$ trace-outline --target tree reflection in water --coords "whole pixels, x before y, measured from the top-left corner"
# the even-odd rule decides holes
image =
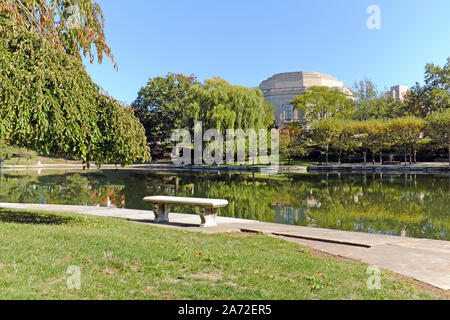
[[[0,188],[0,202],[10,202],[113,206],[137,209],[153,209],[142,201],[143,197],[151,195],[168,195],[215,198],[226,198],[230,204],[219,211],[219,215],[265,221],[316,227],[398,235],[414,237],[450,240],[450,175],[382,174],[302,174],[267,176],[255,174],[245,174],[189,173],[185,172],[169,173],[160,173],[140,171],[105,171],[63,172],[54,171],[38,175],[34,172],[3,172]],[[183,207],[174,207],[173,212],[198,213],[199,208]]]

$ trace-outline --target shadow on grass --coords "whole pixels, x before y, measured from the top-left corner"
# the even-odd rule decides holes
[[[200,228],[200,224],[188,224],[184,223],[170,222],[156,223],[155,220],[141,219],[126,219],[127,221],[134,222],[138,223],[151,224],[159,226],[163,225],[170,226],[178,227],[191,228]]]
[[[78,219],[71,217],[60,216],[52,214],[38,213],[29,212],[23,211],[14,211],[10,210],[0,209],[0,222],[8,223],[27,224],[36,224],[51,225],[55,225],[72,224],[78,222]]]

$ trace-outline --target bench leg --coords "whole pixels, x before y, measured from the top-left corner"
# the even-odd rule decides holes
[[[166,204],[160,204],[162,205],[158,205],[158,209],[154,212],[155,214],[155,222],[158,223],[169,222],[169,220],[170,206]]]
[[[209,227],[216,226],[217,209],[213,208],[211,209],[204,209],[203,212],[202,211],[200,215],[201,219],[201,227]]]

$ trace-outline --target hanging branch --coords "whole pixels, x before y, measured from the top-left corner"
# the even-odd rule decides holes
[[[116,70],[118,69],[111,51],[105,40],[104,29],[104,17],[100,7],[94,0],[69,0],[65,1],[57,0],[3,0],[0,5],[1,12],[7,15],[17,25],[21,25],[35,32],[46,36],[58,47],[71,55],[81,59],[81,55],[88,56],[93,64],[95,56],[92,52],[92,43],[96,47],[98,63],[101,63],[105,53],[112,61]],[[79,25],[74,28],[69,22],[75,17],[68,15],[67,9],[76,6],[78,9],[77,13]],[[59,21],[55,23],[55,17],[59,17]]]

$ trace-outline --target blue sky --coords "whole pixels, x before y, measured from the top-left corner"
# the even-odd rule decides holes
[[[219,76],[232,83],[252,87],[276,73],[295,71],[314,71],[328,74],[341,80],[347,85],[353,86],[354,82],[366,78],[372,79],[380,89],[398,84],[414,85],[416,81],[423,82],[424,65],[429,61],[443,66],[450,53],[450,0],[277,0],[97,0],[104,12],[106,23],[106,37],[118,63],[119,71],[115,71],[111,62],[105,59],[102,65],[85,63],[88,71],[92,78],[118,100],[131,103],[136,97],[138,91],[150,77],[163,76],[170,72],[198,75],[199,80]],[[370,5],[377,5],[381,10],[381,30],[369,30],[365,24],[369,16],[366,11]]]

